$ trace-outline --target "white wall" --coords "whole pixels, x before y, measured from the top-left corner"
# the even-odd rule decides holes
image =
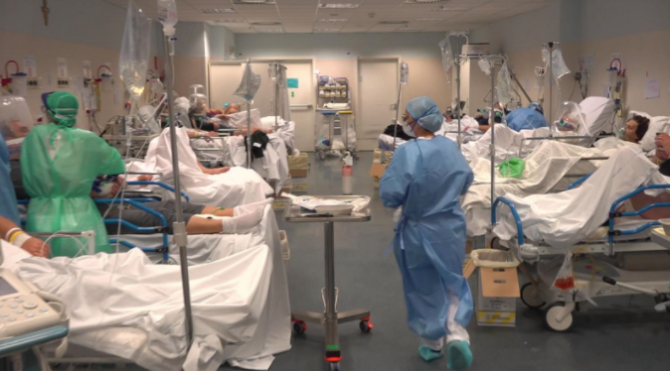
[[[311,56],[321,59],[354,59],[358,56],[399,56],[412,59],[440,58],[438,44],[444,37],[445,33],[378,33],[356,34],[344,33],[346,34],[237,34],[235,38],[237,58],[272,57],[300,57]]]
[[[541,56],[541,45],[551,40],[560,41],[566,63],[573,72],[579,70],[580,60],[587,56],[594,58],[594,68],[589,73],[589,95],[603,96],[604,85],[608,84],[609,79],[606,71],[613,54],[621,54],[627,74],[624,108],[645,111],[653,115],[670,115],[670,41],[670,21],[670,0],[557,0],[545,8],[501,21],[475,31],[476,35],[489,37],[493,50],[506,54],[519,79],[529,91],[533,99],[537,99],[533,67],[542,65]],[[562,99],[568,99],[572,91],[572,100],[579,101],[581,97],[571,75],[561,79]],[[661,98],[649,99],[644,98],[644,90],[648,77],[661,80]],[[558,92],[554,91],[554,107],[558,107]]]

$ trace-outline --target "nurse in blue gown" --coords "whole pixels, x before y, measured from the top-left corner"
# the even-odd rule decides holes
[[[450,369],[461,370],[470,368],[473,358],[470,348],[468,333],[465,328],[470,321],[473,311],[472,295],[463,273],[466,238],[466,224],[464,214],[460,206],[459,198],[466,193],[473,180],[473,173],[454,141],[433,134],[442,127],[443,117],[438,107],[430,97],[418,97],[407,103],[403,128],[406,133],[417,138],[397,149],[390,164],[380,182],[380,195],[384,206],[392,208],[402,207],[402,216],[397,225],[394,241],[394,251],[402,276],[410,329],[420,336],[419,353],[424,360],[432,361],[444,355],[444,341],[446,337],[448,357],[447,365]]]

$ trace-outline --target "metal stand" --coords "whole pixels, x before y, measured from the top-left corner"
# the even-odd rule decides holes
[[[305,323],[323,324],[325,329],[325,359],[329,364],[330,370],[339,370],[339,363],[342,357],[340,347],[338,328],[338,324],[360,320],[359,326],[362,332],[367,333],[374,327],[370,321],[370,309],[356,309],[338,313],[337,304],[339,293],[335,283],[335,245],[334,222],[362,222],[372,220],[369,212],[364,215],[334,216],[314,217],[303,215],[299,208],[292,205],[286,208],[285,217],[288,222],[324,222],[325,272],[325,286],[322,290],[322,297],[324,305],[324,312],[302,311],[296,311],[292,313],[292,320],[294,324],[294,330],[296,334],[302,334],[306,329]],[[327,199],[348,200],[359,198],[361,196],[315,196]]]
[[[179,251],[183,293],[185,313],[185,331],[187,339],[187,344],[189,351],[193,340],[193,326],[189,276],[187,258],[187,238],[182,206],[181,199],[180,174],[178,155],[178,149],[176,135],[175,118],[173,104],[174,100],[173,95],[173,78],[172,74],[173,62],[169,50],[174,50],[169,46],[172,36],[166,34],[164,38],[165,64],[165,70],[169,117],[169,125],[171,144],[172,163],[174,175],[175,202],[176,212],[176,220],[173,226],[174,243],[179,247]]]

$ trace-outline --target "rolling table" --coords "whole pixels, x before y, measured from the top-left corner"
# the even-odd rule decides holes
[[[305,322],[323,324],[325,328],[325,358],[329,365],[330,371],[338,371],[341,358],[338,330],[338,324],[353,321],[360,320],[359,327],[364,333],[368,333],[373,327],[370,321],[370,309],[357,309],[339,313],[337,311],[338,290],[335,286],[334,245],[335,238],[334,233],[334,223],[341,222],[366,222],[372,220],[369,208],[362,212],[350,215],[338,216],[319,214],[311,215],[296,205],[291,204],[286,209],[284,216],[286,221],[296,223],[323,223],[325,234],[325,286],[322,290],[322,297],[325,309],[323,313],[307,311],[296,311],[292,313],[293,328],[296,334],[302,334],[306,329]],[[310,197],[334,200],[349,201],[355,200],[364,196],[343,196],[311,196]]]

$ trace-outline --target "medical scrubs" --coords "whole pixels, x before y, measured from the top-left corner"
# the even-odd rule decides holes
[[[13,222],[17,225],[20,225],[20,222],[16,198],[11,179],[10,170],[9,151],[4,138],[0,132],[0,216],[1,216]]]
[[[512,111],[506,116],[507,122],[509,128],[518,132],[522,130],[531,130],[548,126],[547,122],[543,114],[532,108],[519,108]]]
[[[91,132],[74,128],[61,127],[51,124],[36,126],[25,139],[21,151],[21,165],[23,184],[31,200],[28,208],[26,229],[28,232],[53,233],[58,231],[79,232],[92,230],[96,231],[95,242],[97,252],[112,252],[102,218],[90,196],[94,179],[98,176],[119,174],[125,172],[125,165],[118,151],[110,146],[101,138]],[[80,254],[81,246],[70,239],[57,238],[50,241],[52,255],[73,257]],[[85,240],[81,239],[83,248],[87,248]]]
[[[473,300],[468,284],[462,273],[466,240],[466,221],[458,199],[467,191],[473,180],[473,173],[454,142],[442,136],[437,136],[432,139],[417,139],[398,148],[380,183],[380,195],[384,206],[392,208],[402,207],[402,216],[397,226],[394,241],[394,250],[402,276],[410,328],[421,337],[424,345],[436,350],[441,348],[442,339],[447,335],[447,342],[459,340],[470,341],[464,327],[470,322],[473,311]]]

